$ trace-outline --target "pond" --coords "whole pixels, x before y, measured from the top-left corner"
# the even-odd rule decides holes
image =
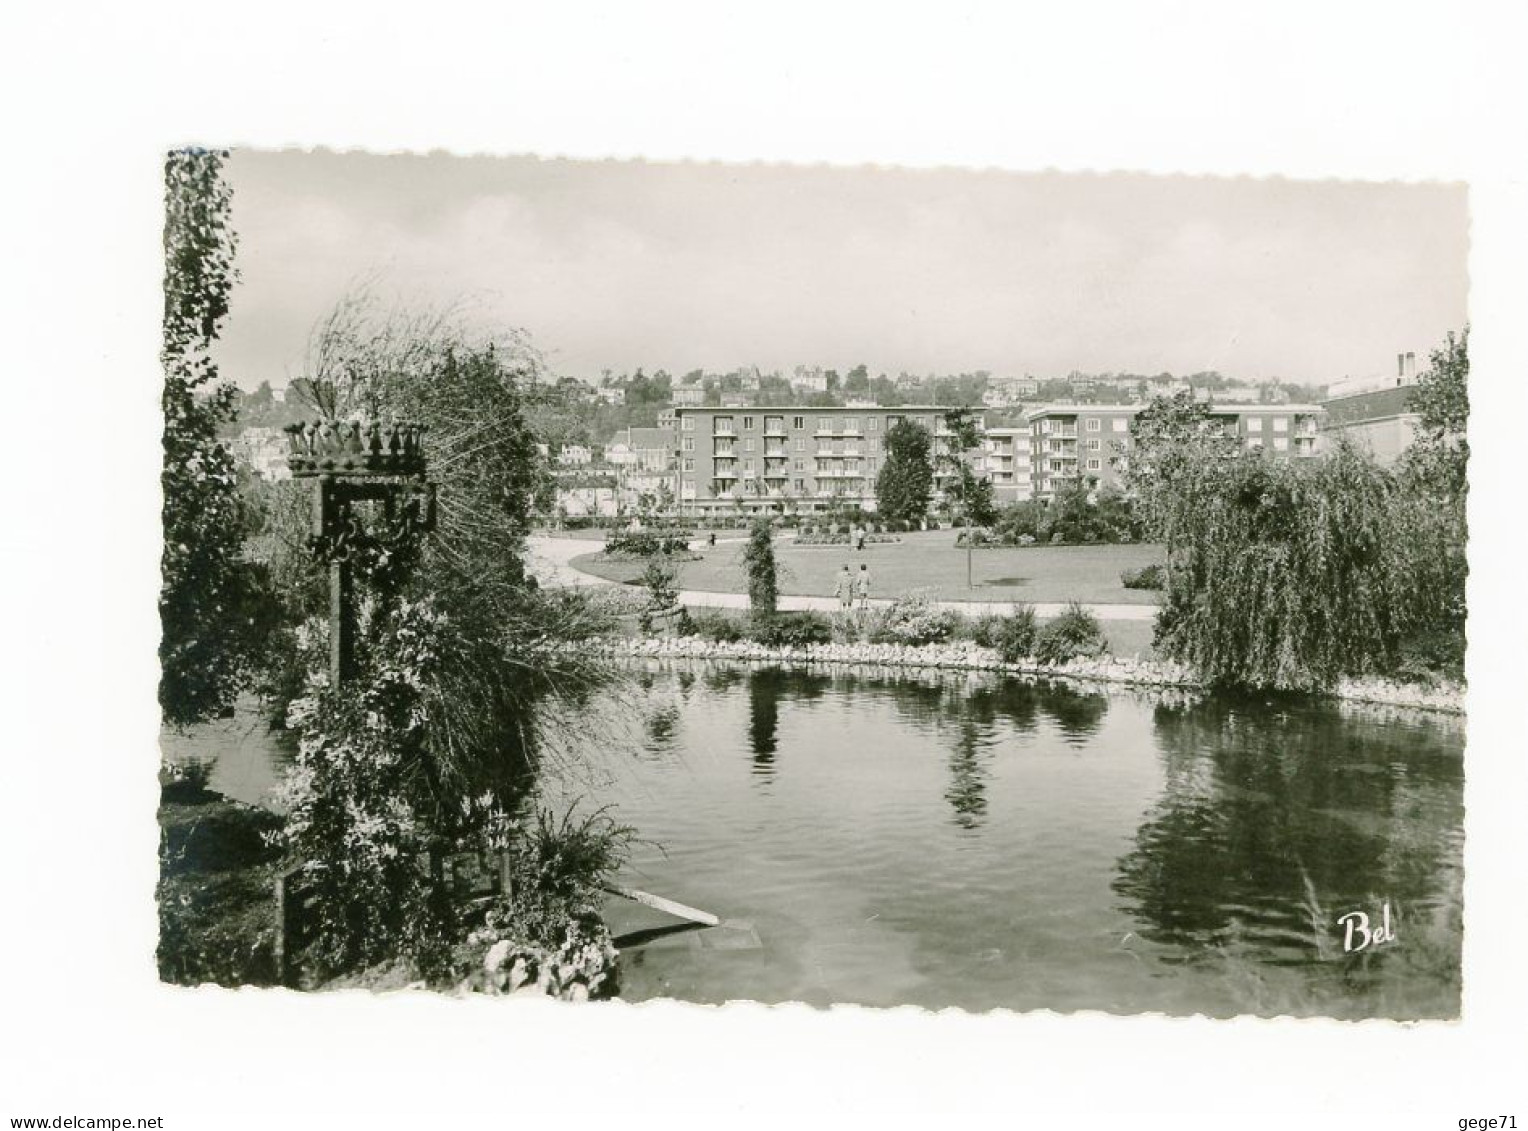
[[[626,938],[621,996],[860,1005],[1229,1014],[1425,1017],[1458,1015],[1461,904],[1463,721],[1449,716],[1368,710],[1324,701],[1188,698],[1179,693],[1104,692],[973,674],[807,669],[654,661],[638,664],[637,685],[605,714],[630,720],[585,745],[588,772],[559,790],[587,794],[645,837],[621,882],[721,915],[723,928],[662,930],[675,921],[619,901],[609,913]],[[1380,926],[1386,905],[1396,940],[1346,954],[1339,915],[1361,910]]]

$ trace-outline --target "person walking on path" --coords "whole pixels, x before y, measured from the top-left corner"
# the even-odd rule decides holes
[[[859,572],[855,578],[854,591],[859,609],[868,609],[871,582],[867,564],[861,563]]]
[[[849,570],[849,565],[845,563],[835,580],[834,596],[838,598],[841,611],[849,611],[853,606],[855,594],[855,586],[854,579]]]
[[[861,552],[864,550],[866,535],[866,531],[864,525],[857,525],[853,530],[854,543],[856,552]]]

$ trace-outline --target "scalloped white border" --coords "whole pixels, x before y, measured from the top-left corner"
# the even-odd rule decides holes
[[[1521,467],[1528,365],[1521,9],[1514,5],[1118,3],[1078,5],[349,5],[336,8],[279,0],[257,8],[192,3],[39,8],[7,21],[3,271],[8,328],[5,568],[7,751],[3,804],[5,1062],[0,1114],[166,1114],[166,1127],[419,1126],[431,1112],[502,1125],[529,1118],[614,1126],[760,1123],[783,1108],[849,1121],[911,1123],[921,1112],[997,1112],[1004,1121],[1094,1126],[1110,1111],[1141,1113],[1144,1126],[1455,1127],[1459,1117],[1528,1112],[1507,1068],[1523,1030],[1524,747],[1519,713],[1523,628]],[[152,981],[153,807],[159,150],[191,140],[542,155],[1470,181],[1475,395],[1465,1021],[1450,1026],[1129,1018],[668,1004],[571,1009],[545,1004],[167,990]]]

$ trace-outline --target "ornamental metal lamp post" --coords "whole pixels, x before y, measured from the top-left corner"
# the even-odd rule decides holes
[[[424,535],[435,528],[436,488],[426,478],[422,423],[323,422],[288,425],[289,465],[293,478],[315,480],[309,548],[329,569],[330,682],[334,688],[355,675],[355,580],[358,572],[385,592],[395,592],[415,563]],[[368,516],[364,503],[375,503]]]

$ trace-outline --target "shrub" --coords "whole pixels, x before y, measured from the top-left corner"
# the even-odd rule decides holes
[[[1158,564],[1152,564],[1133,570],[1126,570],[1121,573],[1121,583],[1127,589],[1158,590],[1165,588],[1165,575],[1163,567]]]
[[[954,636],[960,619],[952,612],[935,609],[927,596],[922,594],[909,594],[897,597],[881,616],[871,633],[872,642],[891,643],[913,646],[944,642]]]
[[[1001,614],[985,613],[969,619],[962,619],[957,626],[957,636],[967,639],[981,647],[995,648],[1000,624],[1003,619]]]
[[[1106,641],[1096,618],[1079,603],[1073,602],[1061,615],[1046,624],[1039,631],[1034,644],[1034,656],[1040,663],[1048,665],[1062,664],[1078,658],[1088,658],[1100,655],[1106,647]]]
[[[689,618],[689,634],[708,640],[723,643],[734,643],[745,638],[744,626],[736,619],[718,610],[712,609],[696,609]]]
[[[673,607],[677,600],[677,569],[665,561],[655,559],[648,562],[640,578],[641,584],[648,594],[648,606],[654,610],[665,610]]]
[[[996,649],[1004,663],[1016,663],[1036,652],[1037,634],[1036,615],[1032,606],[1017,606],[1009,615],[998,618],[993,642],[990,646]]]
[[[687,530],[661,531],[655,530],[612,530],[607,537],[603,553],[609,557],[649,558],[653,557],[686,554],[690,542],[694,537],[694,532]]]
[[[831,642],[834,634],[833,622],[827,615],[811,611],[777,613],[757,618],[751,624],[749,634],[754,641],[767,647],[786,648],[796,648]]]

